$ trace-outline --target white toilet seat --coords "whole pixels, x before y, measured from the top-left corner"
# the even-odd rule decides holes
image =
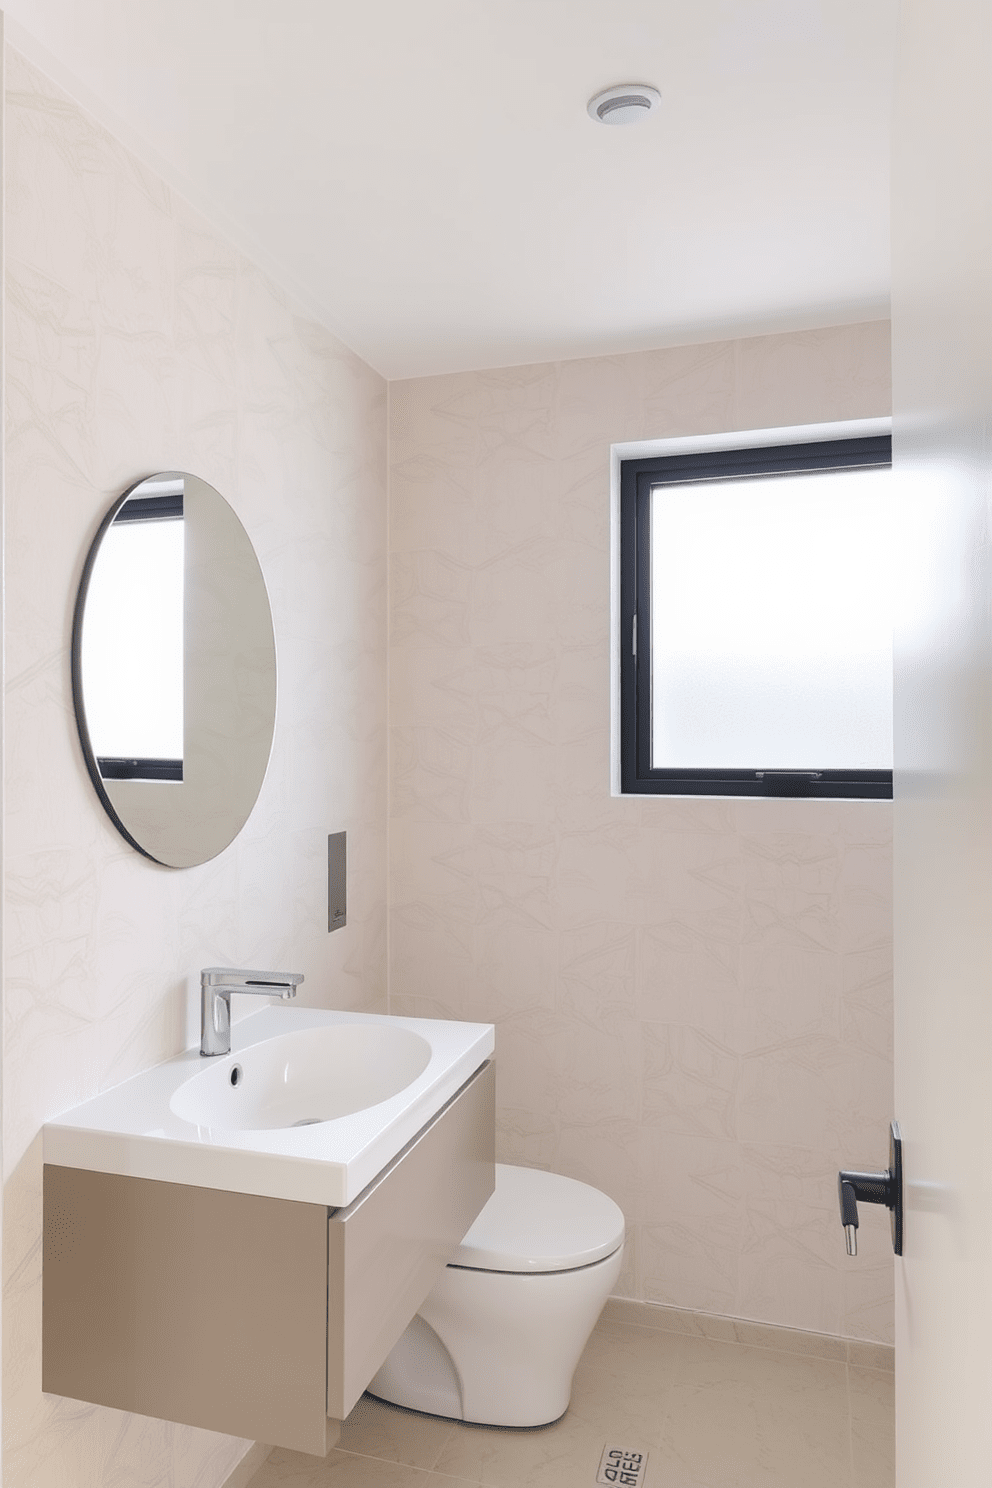
[[[496,1189],[448,1264],[475,1270],[542,1273],[572,1270],[605,1259],[622,1245],[626,1228],[623,1213],[612,1199],[589,1185],[558,1174],[532,1169],[496,1164]]]

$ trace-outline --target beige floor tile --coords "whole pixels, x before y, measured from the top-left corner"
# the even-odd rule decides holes
[[[501,1432],[484,1428],[464,1428],[448,1443],[437,1466],[437,1473],[451,1475],[492,1488],[573,1488],[583,1483],[593,1485],[605,1439],[601,1431],[579,1425],[570,1414],[558,1425],[531,1432]]]
[[[632,1376],[624,1382],[583,1362],[576,1373],[570,1407],[563,1420],[549,1427],[529,1432],[502,1431],[478,1427],[457,1427],[436,1464],[436,1470],[495,1488],[577,1488],[584,1483],[593,1488],[602,1451],[607,1441],[648,1449],[660,1447],[665,1413],[665,1399],[672,1377],[659,1375],[648,1382]]]
[[[334,1449],[323,1459],[277,1448],[251,1481],[250,1488],[429,1488],[431,1475],[421,1469]]]
[[[459,1478],[455,1478],[446,1474],[432,1473],[428,1477],[424,1488],[479,1488],[479,1485],[474,1483],[470,1480]]]
[[[684,1372],[669,1391],[663,1445],[689,1482],[711,1488],[848,1488],[852,1481],[850,1423],[846,1365],[744,1346],[713,1343],[687,1338],[682,1341]]]
[[[325,1461],[277,1450],[252,1481],[251,1488],[522,1488],[593,1488],[602,1451],[609,1440],[649,1452],[646,1488],[893,1488],[894,1426],[892,1374],[779,1350],[649,1328],[605,1318],[597,1327],[576,1373],[571,1406],[562,1422],[534,1431],[499,1430],[438,1421],[364,1399],[344,1425],[341,1444]]]
[[[633,1380],[658,1382],[659,1388],[664,1387],[679,1362],[681,1339],[684,1335],[622,1323],[600,1322],[590,1339],[580,1361],[580,1369],[592,1368],[613,1378],[618,1389]]]
[[[893,1488],[895,1481],[894,1399],[894,1376],[887,1372],[849,1368],[852,1442],[855,1488]]]
[[[444,1445],[454,1428],[451,1422],[389,1406],[366,1395],[360,1400],[343,1425],[338,1446],[341,1450],[425,1469],[434,1469]]]

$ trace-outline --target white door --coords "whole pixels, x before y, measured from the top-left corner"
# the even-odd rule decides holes
[[[905,1254],[896,1264],[897,1488],[987,1488],[992,1482],[992,210],[992,6],[989,0],[902,0],[894,134],[893,275],[894,444],[903,589],[896,653],[895,939],[896,943],[896,1115],[902,1124],[906,1178]]]

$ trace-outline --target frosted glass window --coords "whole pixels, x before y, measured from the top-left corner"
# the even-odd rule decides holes
[[[650,500],[651,646],[651,755],[654,768],[778,770],[886,770],[892,768],[891,541],[891,469],[868,468],[652,486]]]
[[[184,720],[184,525],[182,519],[113,522],[105,534],[90,577],[81,650],[86,719],[93,751],[96,757],[182,761]]]

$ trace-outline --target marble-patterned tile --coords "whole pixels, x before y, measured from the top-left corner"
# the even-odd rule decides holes
[[[446,472],[469,472],[475,463],[476,433],[473,408],[465,405],[461,395],[466,385],[465,378],[450,376],[437,376],[415,379],[397,380],[390,385],[390,417],[394,463],[402,470],[408,462],[428,458],[434,451]]]
[[[479,646],[474,651],[473,679],[476,687],[478,740],[480,746],[515,742],[550,742],[557,734],[557,710],[552,703],[559,667],[557,655],[549,645],[519,641],[493,646]]]
[[[749,890],[745,901],[743,917],[742,946],[764,948],[777,947],[836,955],[844,948],[841,944],[841,919],[836,897],[828,890],[811,892],[798,888],[768,887]]]
[[[737,391],[735,372],[735,348],[732,342],[719,341],[639,354],[642,371],[644,425],[657,437],[696,433],[722,432],[735,427],[735,399]]]
[[[427,550],[472,563],[478,559],[480,544],[473,495],[473,468],[461,465],[459,441],[453,440],[431,447],[421,447],[405,458],[397,458],[391,463],[390,479],[389,542],[393,557]],[[395,431],[398,417],[394,383],[390,393],[390,428]]]
[[[770,1144],[743,1144],[742,1154],[747,1202],[762,1205],[788,1205],[797,1214],[829,1212],[836,1218],[836,1165],[831,1154],[786,1143]]]
[[[839,327],[803,333],[751,337],[735,343],[737,370],[735,407],[736,427],[747,428],[816,423],[828,418],[837,419],[884,416],[891,411],[890,329],[887,321],[873,321],[854,327]]]
[[[851,1158],[850,1153],[873,1154],[872,1162],[867,1166],[887,1167],[889,1127],[894,1108],[893,1071],[891,1059],[887,1054],[856,1044],[842,1043],[840,1047],[845,1065],[845,1095],[834,1122],[834,1151],[844,1155],[843,1166],[859,1166],[863,1157]]]
[[[478,851],[475,830],[469,823],[445,821],[424,822],[395,817],[390,827],[388,863],[395,887],[394,902],[401,906],[408,898],[437,897],[449,904],[451,918],[457,922],[471,922],[475,918],[478,901]]]
[[[838,886],[838,902],[843,928],[843,942],[845,949],[851,952],[886,951],[892,939],[887,930],[886,913],[892,901],[892,861],[891,844],[884,842],[847,844],[844,851]]]
[[[637,1027],[631,1019],[619,1020],[611,1026],[595,1023],[596,1039],[589,1039],[590,1023],[560,1011],[548,1013],[532,1009],[502,1018],[497,1030],[497,1054],[499,1065],[499,1103],[511,1109],[533,1109],[552,1111],[560,1124],[595,1132],[601,1124],[629,1119],[637,1105],[631,1098],[630,1071],[636,1067]]]
[[[619,1018],[631,1018],[636,1008],[635,968],[636,964],[636,941],[634,928],[623,922],[615,922],[603,917],[581,926],[562,929],[559,939],[558,1004],[560,1010],[592,1024],[611,1025]]]
[[[851,1406],[851,1427],[854,1473],[853,1488],[894,1488],[896,1480],[894,1419],[895,1415],[895,1393],[893,1376],[889,1373],[852,1367],[848,1371]]]
[[[457,726],[442,728],[419,726],[390,729],[390,748],[392,763],[392,811],[395,816],[410,816],[425,820],[469,821],[473,768],[471,731]]]
[[[641,1223],[638,1234],[642,1292],[646,1301],[724,1315],[735,1307],[738,1291],[739,1252],[741,1224],[737,1216],[732,1214],[704,1221],[673,1219]]]
[[[740,906],[747,879],[748,866],[738,834],[716,830],[681,830],[669,828],[657,820],[642,827],[643,864],[655,895],[654,910],[648,922],[658,919],[658,904],[663,904],[670,913],[678,916]]]
[[[649,1127],[641,1127],[641,1174],[647,1195],[654,1196],[644,1204],[655,1216],[690,1224],[713,1221],[739,1224],[743,1216],[744,1174],[740,1145],[734,1139],[705,1135],[668,1133]]]
[[[859,1263],[844,1267],[841,1273],[841,1331],[853,1340],[864,1341],[864,1346],[887,1345],[891,1347],[894,1341],[894,1311],[892,1298],[894,1266],[888,1212],[869,1206],[863,1206],[859,1233]]]
[[[645,882],[643,870],[643,838],[636,826],[617,823],[605,829],[561,832],[556,870],[556,895],[561,906],[561,928],[579,928],[591,922],[606,920],[616,924],[635,925],[650,913],[652,886]]]
[[[749,940],[741,949],[740,962],[742,1043],[743,1053],[766,1050],[800,1039],[840,1040],[841,1032],[841,958],[833,953],[803,945],[782,942],[775,931]]]
[[[736,1138],[739,1059],[733,1051],[699,1030],[676,1023],[642,1023],[643,1082],[641,1112],[643,1123],[667,1134]]]
[[[605,1376],[597,1371],[585,1371],[580,1368],[574,1383],[572,1401],[566,1415],[555,1424],[535,1431],[503,1431],[478,1427],[458,1429],[445,1446],[436,1467],[437,1474],[448,1474],[493,1488],[535,1488],[547,1484],[554,1488],[569,1488],[581,1481],[594,1482],[606,1440],[627,1434],[652,1446],[660,1440],[664,1395],[658,1394],[651,1381],[643,1383],[626,1378],[624,1393],[603,1390]]]
[[[844,1488],[884,1488],[892,1482],[893,1398],[891,1374],[846,1365],[846,1341],[735,1320],[638,1305],[640,1313],[656,1313],[666,1326],[642,1327],[619,1317],[625,1304],[609,1302],[576,1370],[569,1410],[558,1423],[534,1430],[502,1430],[442,1421],[363,1400],[344,1429],[341,1445],[324,1460],[276,1450],[251,1482],[251,1488],[317,1488],[323,1484],[382,1484],[384,1488],[443,1488],[444,1484],[562,1486],[593,1480],[605,1442],[621,1440],[648,1453],[648,1484],[713,1485],[717,1488],[792,1488],[796,1483],[818,1488],[830,1481]]]
[[[487,874],[479,878],[476,924],[481,930],[494,930],[503,925],[549,932],[555,929],[555,913],[550,875],[537,873],[532,875]]]
[[[555,783],[560,770],[559,748],[549,741],[518,735],[514,737],[482,740],[473,748],[471,755],[471,781],[467,793],[467,812],[472,822],[489,827],[498,827],[501,823],[527,821],[544,825],[555,821]]]
[[[820,1211],[782,1195],[771,1201],[748,1197],[738,1273],[738,1311],[746,1318],[775,1317],[786,1329],[807,1330],[815,1334],[836,1333],[843,1327],[839,1267],[844,1258],[841,1245],[842,1235],[835,1207]]]
[[[726,1345],[684,1336],[680,1341],[682,1377],[675,1380],[667,1397],[664,1440],[672,1469],[676,1464],[689,1480],[721,1488],[823,1488],[852,1481],[846,1365],[737,1345],[732,1350]]]
[[[637,1265],[637,1245],[636,1226],[642,1216],[642,1198],[637,1157],[638,1122],[635,1114],[598,1121],[594,1126],[582,1121],[559,1121],[553,1157],[547,1165],[556,1171],[598,1188],[614,1200],[623,1211],[626,1223],[626,1257],[627,1273]],[[615,1286],[619,1295],[631,1295],[625,1290],[623,1274]]]
[[[840,1036],[846,1044],[861,1046],[891,1059],[893,1051],[892,991],[893,985],[892,947],[888,945],[874,950],[847,953],[842,959],[840,988]]]
[[[391,641],[399,653],[412,647],[463,646],[473,641],[470,624],[473,579],[471,567],[434,550],[420,549],[415,552],[393,554],[390,565],[391,605]]]
[[[524,1106],[515,1107],[499,1097],[500,1060],[498,1046],[496,1063],[498,1107],[497,1112],[496,1161],[550,1170],[554,1170],[558,1164],[560,1124],[556,1112],[546,1109],[538,1109],[536,1102],[530,1101]],[[584,1133],[579,1133],[579,1141],[583,1139]]]
[[[447,901],[439,896],[426,897],[395,908],[392,916],[390,934],[390,954],[392,966],[390,997],[429,1003],[447,1010],[439,1016],[470,1017],[474,959],[472,926],[463,919],[460,923],[448,913]]]
[[[434,726],[471,730],[478,735],[480,685],[474,648],[454,648],[422,645],[405,647],[395,652],[390,675],[389,706],[390,722],[397,727]]]
[[[176,293],[176,332],[180,349],[190,362],[215,378],[220,386],[230,388],[236,377],[235,331],[237,308],[238,254],[208,227],[183,201],[177,201],[175,213]]]
[[[846,1118],[845,1106],[850,1097],[849,1060],[839,1040],[814,1036],[797,1036],[748,1053],[742,1057],[738,1131],[742,1142],[774,1145],[786,1138],[797,1146],[824,1151],[834,1147],[838,1130]]]
[[[478,1021],[500,1021],[505,1017],[527,1009],[553,1010],[556,1002],[559,933],[543,924],[513,912],[513,906],[495,902],[491,893],[483,895],[482,918],[474,930],[470,1004]]]
[[[563,462],[578,452],[597,461],[602,484],[608,477],[608,449],[610,442],[643,437],[642,365],[629,356],[620,355],[568,360],[558,365],[556,397],[554,409],[558,459]]]
[[[337,1447],[342,1451],[425,1469],[433,1468],[454,1428],[449,1421],[389,1406],[365,1394],[343,1423]]]
[[[276,1448],[266,1463],[251,1480],[250,1488],[326,1488],[389,1488],[429,1488],[432,1475],[418,1467],[333,1448],[324,1459]]]
[[[591,1394],[598,1388],[604,1414],[608,1402],[634,1389],[653,1392],[660,1401],[681,1366],[680,1333],[644,1328],[628,1323],[600,1318],[582,1356],[579,1367],[586,1381],[586,1391]]]
[[[664,919],[637,928],[636,994],[639,1017],[645,1022],[669,1023],[695,1028],[724,1047],[740,1052],[743,1035],[743,998],[740,983],[740,915],[731,904],[678,918]]]

